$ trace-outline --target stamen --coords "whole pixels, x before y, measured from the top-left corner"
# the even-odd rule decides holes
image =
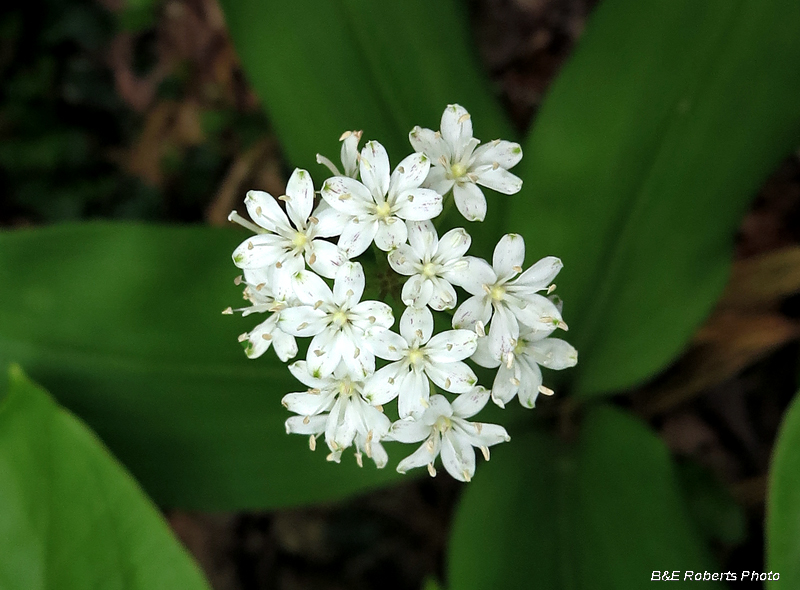
[[[481,446],[480,449],[483,455],[485,460],[488,461],[490,460],[490,455],[489,448],[485,446]]]
[[[242,342],[248,340],[249,336],[250,335],[246,332],[241,334],[240,334],[237,339],[238,339],[238,342]]]
[[[233,315],[234,312],[233,311],[232,307],[229,306],[221,312],[224,315]]]
[[[556,284],[554,283],[547,288],[547,293],[548,295],[552,293],[556,288]]]
[[[358,466],[363,469],[363,463],[362,454],[359,450],[355,454],[356,461]]]
[[[538,390],[541,394],[549,396],[555,395],[553,390],[542,385],[538,386]]]
[[[236,223],[258,234],[265,232],[265,229],[260,227],[245,219],[241,216],[234,210],[230,213],[228,217],[228,221]]]
[[[437,473],[435,468],[434,467],[433,463],[429,463],[428,462],[427,467],[428,472],[431,477],[435,477]]]
[[[316,438],[314,435],[310,435],[309,440],[309,447],[312,452],[315,451],[316,447]]]

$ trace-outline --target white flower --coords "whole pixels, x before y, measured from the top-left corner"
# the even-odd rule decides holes
[[[244,333],[239,336],[239,343],[247,342],[245,346],[245,352],[249,358],[257,358],[263,355],[273,344],[276,354],[284,363],[297,354],[298,349],[294,336],[285,333],[278,326],[281,311],[289,305],[293,305],[293,301],[277,298],[270,287],[268,280],[268,273],[263,269],[251,270],[244,270],[244,277],[237,277],[235,283],[238,285],[244,283],[246,286],[243,293],[244,299],[250,302],[251,306],[234,310],[229,308],[222,313],[231,314],[235,311],[242,312],[243,317],[255,313],[271,312],[270,316],[263,322],[257,325],[252,331]]]
[[[362,131],[345,131],[340,138],[341,145],[340,157],[344,171],[343,175],[331,161],[331,160],[319,154],[316,155],[316,160],[318,164],[323,164],[336,176],[346,176],[352,178],[356,178],[358,174],[358,144],[362,136]]]
[[[502,408],[517,394],[523,407],[533,408],[538,394],[552,395],[554,391],[542,385],[542,375],[539,365],[557,371],[577,365],[578,354],[575,348],[564,340],[547,337],[555,328],[547,330],[532,330],[528,328],[522,328],[514,348],[502,362],[494,357],[488,349],[488,339],[479,339],[477,350],[471,358],[479,365],[489,368],[499,367],[493,385],[491,394],[493,401]]]
[[[279,198],[286,202],[287,216],[272,196],[264,191],[249,191],[245,200],[249,215],[258,226],[254,226],[244,220],[234,211],[228,218],[258,232],[235,249],[233,254],[234,264],[243,269],[272,268],[274,275],[273,281],[279,289],[288,289],[291,275],[305,268],[304,257],[310,268],[321,275],[329,278],[333,277],[338,267],[346,260],[346,256],[336,245],[321,238],[339,235],[344,228],[345,218],[326,205],[322,203],[311,216],[314,199],[314,189],[311,177],[305,170],[296,169],[287,183],[286,195]]]
[[[440,240],[431,221],[407,222],[409,244],[403,244],[389,253],[388,260],[391,266],[397,273],[410,277],[404,285],[401,297],[406,306],[421,306],[428,305],[433,309],[439,311],[455,307],[457,296],[452,284],[458,284],[459,275],[467,269],[467,263],[464,256],[471,243],[471,237],[461,228],[450,230]]]
[[[286,432],[310,435],[309,444],[314,451],[316,437],[324,433],[326,443],[331,451],[328,460],[339,462],[342,452],[354,444],[357,450],[356,457],[360,466],[362,452],[374,460],[379,469],[386,465],[388,457],[379,441],[387,434],[391,421],[377,408],[365,401],[361,394],[363,382],[353,379],[347,367],[341,364],[328,376],[321,378],[315,377],[306,362],[299,361],[289,366],[290,371],[300,382],[309,387],[309,391],[286,394],[281,402],[285,407],[298,415],[286,420]]]
[[[302,305],[283,310],[278,324],[285,332],[302,337],[314,336],[309,346],[307,357],[309,368],[316,377],[330,375],[342,360],[354,378],[364,379],[375,370],[375,357],[364,335],[389,328],[394,321],[391,309],[386,303],[375,301],[360,301],[365,285],[364,273],[360,264],[348,261],[339,268],[335,278],[333,290],[318,276],[308,271],[299,271],[293,278],[294,292]]]
[[[483,221],[486,213],[486,200],[478,184],[505,194],[515,194],[521,189],[522,180],[508,171],[522,159],[522,151],[519,144],[497,139],[478,148],[479,140],[473,138],[472,122],[469,113],[458,104],[447,106],[442,116],[439,133],[417,126],[410,132],[409,139],[415,151],[424,153],[431,159],[433,166],[425,185],[444,195],[452,189],[457,208],[465,218],[471,221]]]
[[[338,176],[328,179],[323,185],[321,192],[323,198],[332,207],[348,217],[349,221],[341,234],[338,244],[352,258],[364,252],[373,240],[380,249],[387,251],[406,242],[407,230],[403,220],[421,221],[435,217],[442,211],[442,196],[433,190],[420,188],[430,168],[430,161],[422,154],[413,154],[404,159],[390,176],[388,155],[380,143],[371,140],[362,149],[359,163],[361,182],[345,176]]]
[[[473,296],[466,300],[455,313],[452,324],[454,328],[482,329],[491,320],[487,344],[489,353],[498,360],[503,359],[515,348],[521,324],[536,330],[546,330],[555,326],[566,330],[567,326],[554,303],[537,292],[548,288],[563,265],[557,257],[547,257],[539,261],[514,280],[515,275],[521,272],[525,254],[524,239],[517,234],[506,234],[499,242],[494,250],[492,267],[483,259],[468,257],[468,270],[464,273],[460,285]]]
[[[441,453],[443,466],[455,479],[467,482],[473,477],[475,470],[475,454],[473,447],[480,448],[486,460],[489,460],[489,447],[496,444],[509,441],[510,437],[502,426],[491,424],[469,422],[465,419],[472,417],[484,407],[489,398],[489,393],[484,387],[476,387],[470,393],[459,395],[451,405],[442,394],[431,396],[429,406],[419,420],[407,419],[398,421],[393,424],[386,439],[409,443],[425,441],[415,452],[401,461],[397,467],[397,472],[404,473],[410,469],[427,465],[430,476],[435,476],[434,460]]]
[[[440,333],[431,338],[434,326],[432,314],[428,307],[416,308],[408,307],[400,319],[400,335],[387,330],[370,335],[369,341],[375,355],[386,360],[395,361],[378,370],[367,382],[364,388],[364,398],[375,404],[385,404],[399,396],[398,407],[400,417],[419,416],[425,411],[430,394],[429,379],[444,390],[454,393],[465,393],[471,390],[478,380],[471,368],[462,361],[474,353],[477,345],[477,334],[468,330],[453,330]]]

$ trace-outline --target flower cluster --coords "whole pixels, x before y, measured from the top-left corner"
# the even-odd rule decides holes
[[[444,110],[439,131],[414,127],[409,136],[414,151],[392,170],[387,152],[378,141],[369,141],[359,150],[361,131],[347,132],[341,136],[341,171],[327,157],[316,156],[332,173],[316,193],[310,173],[299,168],[290,176],[285,194],[276,198],[262,191],[250,191],[244,200],[251,222],[233,211],[228,218],[255,232],[233,252],[233,262],[243,271],[238,280],[250,305],[235,311],[266,314],[266,320],[239,337],[249,358],[257,358],[272,348],[284,363],[298,355],[297,337],[310,339],[305,357],[288,368],[306,390],[286,395],[282,403],[294,415],[286,421],[286,432],[307,435],[312,451],[322,436],[329,450],[328,460],[339,462],[343,452],[352,446],[359,466],[365,455],[381,468],[389,461],[382,442],[423,443],[396,466],[399,472],[425,465],[432,476],[439,456],[446,471],[458,480],[469,481],[475,473],[477,447],[488,461],[490,446],[511,440],[503,426],[470,421],[491,400],[502,408],[516,396],[524,407],[533,408],[538,394],[553,395],[542,383],[541,367],[560,370],[577,364],[577,351],[565,341],[550,336],[557,329],[567,330],[552,282],[562,266],[559,259],[548,256],[524,270],[525,248],[522,236],[508,233],[496,245],[491,263],[468,254],[472,237],[461,227],[439,234],[436,225],[449,198],[468,221],[483,221],[487,208],[481,186],[509,195],[520,191],[523,182],[508,170],[522,159],[520,145],[499,139],[483,145],[473,137],[471,117],[460,105],[450,105]],[[394,310],[385,302],[367,298],[364,262],[373,281],[382,285],[381,297],[403,304],[396,332]],[[489,389],[478,384],[474,366],[497,370]],[[434,312],[446,319],[453,329],[437,330]],[[378,272],[365,253],[371,249],[382,270]],[[387,406],[397,399],[396,412]]]

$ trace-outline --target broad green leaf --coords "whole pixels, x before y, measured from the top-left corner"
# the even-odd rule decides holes
[[[769,570],[780,573],[779,581],[768,583],[769,588],[791,588],[800,586],[800,394],[794,400],[784,418],[774,451],[770,473],[767,503],[766,533],[767,565]]]
[[[340,167],[338,138],[344,130],[363,129],[365,139],[376,139],[387,148],[393,166],[412,151],[407,134],[416,125],[437,129],[442,112],[448,103],[460,103],[471,112],[477,138],[487,141],[500,137],[513,140],[511,127],[491,92],[486,75],[479,69],[468,23],[467,7],[460,0],[386,0],[379,2],[371,0],[222,0],[222,4],[229,30],[247,75],[258,94],[290,163],[308,169],[315,179],[324,179],[329,172],[314,162],[316,153],[324,154]],[[476,250],[487,256],[502,227],[507,197],[486,191],[490,208],[486,223],[470,225]]]
[[[666,447],[637,420],[617,410],[603,407],[588,411],[577,443],[571,446],[534,431],[517,437],[494,452],[491,462],[481,465],[459,504],[452,531],[449,560],[449,587],[455,590],[498,588],[509,590],[527,588],[612,590],[646,588],[654,570],[716,572],[690,521]]]
[[[118,224],[87,224],[0,233],[0,363],[16,361],[92,427],[160,505],[204,509],[267,508],[335,499],[400,478],[391,465],[379,471],[368,461],[360,471],[348,452],[340,465],[326,463],[324,448],[312,453],[303,437],[286,435],[283,422],[290,415],[279,403],[284,393],[304,389],[269,350],[261,359],[247,360],[236,337],[264,319],[259,314],[244,318],[220,315],[223,308],[241,302],[241,289],[231,281],[238,273],[231,260],[231,251],[249,233],[200,227],[158,227]]]
[[[27,379],[17,365],[10,369],[9,392],[0,404],[0,564],[0,586],[5,590],[84,590],[92,587],[113,590],[210,590],[200,571],[172,534],[156,508],[131,477],[91,431],[78,419],[57,405],[47,393]]]
[[[728,274],[734,235],[749,201],[769,173],[800,141],[800,3],[780,0],[664,0],[605,0],[597,9],[576,52],[554,84],[527,140],[521,174],[525,181],[524,191],[512,199],[510,223],[524,235],[531,259],[553,254],[562,257],[565,267],[557,281],[573,343],[580,352],[578,393],[587,397],[630,386],[662,368],[679,352],[720,294]]]

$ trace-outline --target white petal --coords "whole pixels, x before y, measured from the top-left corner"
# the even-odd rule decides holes
[[[288,368],[294,377],[309,388],[318,389],[322,389],[327,385],[329,380],[313,376],[310,371],[307,362],[301,360],[291,364]]]
[[[430,161],[428,157],[421,153],[416,153],[410,155],[403,159],[393,172],[390,180],[389,191],[390,196],[396,195],[404,191],[420,187],[427,176],[430,168]]]
[[[359,337],[355,337],[351,330],[343,330],[340,334],[335,345],[339,350],[341,356],[342,362],[347,369],[349,375],[355,379],[362,381],[375,372],[375,358],[373,353],[371,347],[364,345],[363,340]]]
[[[348,215],[359,216],[369,213],[369,206],[374,206],[374,201],[368,188],[361,183],[351,178],[341,176],[331,178],[325,181],[321,190],[322,198],[334,209]]]
[[[358,144],[362,135],[362,131],[350,131],[343,134],[340,156],[343,165],[345,169],[346,176],[355,178],[355,176],[358,171]]]
[[[349,258],[353,258],[358,256],[367,250],[374,239],[377,232],[379,224],[377,220],[371,218],[362,220],[353,219],[345,227],[342,232],[337,245],[344,251]]]
[[[418,188],[399,193],[395,202],[396,209],[394,209],[396,216],[404,219],[414,221],[419,221],[432,219],[441,213],[443,208],[442,201],[442,195],[431,189]]]
[[[453,277],[453,283],[460,286],[473,295],[485,295],[484,285],[494,285],[498,279],[492,267],[483,259],[471,256],[465,257],[467,262],[467,266],[460,276]]]
[[[340,332],[330,329],[326,329],[315,336],[310,343],[306,357],[309,371],[314,375],[326,376],[331,374],[337,367],[341,359],[341,351],[336,347]]]
[[[533,294],[526,297],[519,306],[510,305],[509,309],[513,314],[517,320],[529,328],[540,331],[546,331],[560,324],[562,321],[561,315],[556,306],[552,301],[538,294]]]
[[[433,164],[430,170],[428,176],[422,186],[434,190],[442,195],[446,195],[453,187],[455,183],[453,179],[448,177],[447,171],[442,165],[436,165],[437,161],[433,160],[434,166]]]
[[[306,416],[312,416],[329,410],[334,399],[333,395],[327,395],[323,393],[296,392],[285,395],[282,400],[282,404],[290,411],[294,413]]]
[[[404,357],[409,345],[404,338],[398,334],[389,330],[381,330],[369,334],[365,339],[376,356],[382,359],[393,361],[398,361]]]
[[[327,415],[305,416],[293,416],[287,419],[285,423],[287,434],[316,435],[324,432],[328,417]]]
[[[492,166],[483,166],[476,169],[474,173],[477,177],[477,183],[483,186],[494,190],[503,194],[511,195],[520,191],[522,187],[522,180],[517,176],[501,167],[495,168]]]
[[[374,441],[371,443],[372,453],[372,457],[371,457],[377,468],[381,469],[385,467],[388,462],[388,455],[380,441]]]
[[[273,341],[273,333],[282,332],[277,328],[278,314],[273,314],[266,320],[257,325],[247,336],[248,344],[245,350],[247,357],[253,359],[262,356],[270,347]]]
[[[457,296],[455,291],[451,284],[446,279],[435,277],[429,281],[432,287],[432,293],[427,304],[434,310],[440,311],[454,308],[457,302]]]
[[[407,236],[407,231],[405,223],[399,218],[392,216],[383,221],[378,223],[378,229],[375,235],[374,240],[377,247],[384,251],[389,251],[397,247],[406,242]]]
[[[525,248],[524,239],[519,234],[511,233],[503,236],[494,249],[493,258],[493,268],[495,272],[500,280],[507,280],[519,273],[524,262],[525,254]]]
[[[287,184],[286,191],[286,199],[287,213],[297,228],[305,227],[307,221],[313,207],[314,199],[314,189],[313,182],[309,173],[305,170],[299,168],[294,170]]]
[[[487,403],[490,397],[490,392],[485,388],[481,386],[477,386],[468,392],[457,396],[451,405],[453,411],[453,415],[460,418],[470,418],[482,410]]]
[[[484,165],[494,166],[495,162],[500,168],[509,169],[515,166],[522,158],[522,150],[519,144],[503,140],[495,140],[475,149],[471,162],[473,168]]]
[[[324,280],[314,273],[309,271],[301,271],[294,274],[292,281],[294,292],[297,298],[305,305],[316,306],[320,300],[324,303],[333,303],[333,293]]]
[[[295,284],[294,277],[298,272],[302,272],[305,267],[304,259],[302,254],[298,252],[286,253],[286,255],[270,269],[271,288],[275,294],[276,299],[285,300],[292,296]]]
[[[471,480],[474,475],[475,469],[475,457],[474,450],[465,436],[451,430],[444,433],[442,443],[441,453],[442,463],[446,471],[454,478],[460,481],[466,482]]]
[[[510,312],[506,306],[496,306],[494,312],[487,337],[489,349],[492,355],[504,359],[508,352],[513,351],[519,335],[519,325],[515,316]]]
[[[437,251],[438,243],[438,238],[437,233],[433,224],[429,219],[422,221],[411,221],[407,222],[409,244],[415,254],[417,259],[421,261],[426,258],[432,258]]]
[[[375,301],[363,301],[350,310],[351,322],[361,330],[365,331],[386,329],[392,326],[394,322],[394,317],[390,306],[386,303]]]
[[[273,234],[259,234],[250,237],[237,247],[233,252],[232,257],[235,265],[240,268],[263,268],[273,265],[282,258],[285,252],[285,247],[286,241],[283,237]]]
[[[434,434],[430,438],[430,444],[426,441],[413,453],[401,461],[396,468],[399,473],[404,473],[411,469],[428,465],[433,463],[438,455],[441,447],[441,441],[440,436]]]
[[[396,441],[408,444],[412,444],[424,440],[431,435],[431,428],[421,421],[410,419],[399,420],[393,423],[388,434],[387,439]]]
[[[443,157],[449,161],[451,155],[449,148],[441,135],[429,129],[416,126],[409,134],[409,139],[412,146],[416,152],[424,153],[433,162],[437,162]]]
[[[437,394],[430,397],[429,406],[421,420],[428,426],[433,426],[439,418],[443,416],[448,418],[453,415],[453,411],[451,405],[443,395]]]
[[[477,347],[478,336],[473,330],[449,330],[438,334],[431,339],[425,347],[426,356],[435,363],[450,363],[456,361],[460,361],[469,357],[474,353]]]
[[[457,310],[452,321],[453,328],[460,329],[474,329],[479,321],[486,325],[492,317],[492,307],[487,297],[483,295],[476,295],[466,300]]]
[[[485,198],[481,190],[475,183],[468,182],[456,183],[453,187],[453,194],[455,203],[458,210],[468,221],[483,221],[486,215],[487,207]]]
[[[515,280],[509,286],[513,292],[521,288],[527,289],[531,291],[537,291],[545,289],[550,285],[563,266],[562,261],[558,258],[551,256],[542,259],[526,270]]]
[[[393,270],[399,274],[407,276],[411,276],[417,272],[416,265],[420,262],[420,258],[410,245],[406,244],[402,244],[388,254],[388,261]],[[412,223],[418,222],[408,222],[407,226]]]
[[[468,112],[464,108],[457,104],[453,104],[447,106],[442,116],[440,128],[442,136],[452,147],[454,151],[453,156],[455,160],[460,160],[466,145],[473,136],[473,131],[471,118]]]
[[[392,363],[376,371],[366,382],[363,389],[363,396],[370,403],[374,405],[382,405],[388,403],[397,397],[408,369],[403,368],[401,363]]]
[[[338,211],[323,201],[313,213],[313,217],[317,220],[314,224],[312,236],[316,237],[330,237],[339,236],[351,218],[347,215]]]
[[[442,264],[461,259],[466,253],[471,244],[471,236],[462,228],[454,228],[443,235],[439,241],[436,255],[436,259]]]
[[[433,293],[433,283],[421,275],[417,274],[409,278],[404,285],[401,294],[401,299],[406,306],[415,307],[423,307],[428,304]]]
[[[446,363],[426,363],[425,371],[430,378],[436,385],[449,392],[454,393],[465,393],[470,391],[477,383],[477,378],[471,368],[462,361]]]
[[[424,373],[412,370],[405,375],[401,384],[398,399],[398,410],[400,418],[406,418],[410,417],[419,418],[424,412],[430,396],[430,385],[427,377]]]
[[[313,271],[326,278],[333,278],[339,267],[347,261],[347,256],[345,252],[335,244],[321,239],[311,241],[310,246],[306,253],[306,262]]]
[[[500,358],[493,355],[489,349],[489,340],[485,337],[480,337],[478,340],[476,351],[470,358],[474,362],[480,366],[487,368],[493,368],[497,367],[502,363]]]
[[[528,356],[538,364],[554,370],[560,370],[577,365],[578,354],[574,347],[565,341],[557,338],[546,338],[546,339],[530,343],[526,347],[525,351]]]
[[[373,196],[380,200],[387,194],[389,186],[390,174],[390,168],[388,155],[384,147],[378,141],[368,141],[361,150],[360,171],[362,183],[370,190]]]
[[[493,400],[499,400],[503,406],[513,399],[519,390],[521,382],[519,369],[516,365],[518,362],[510,370],[505,363],[502,363],[499,368],[494,380],[491,393]]]
[[[351,445],[356,434],[358,425],[357,416],[354,415],[349,401],[340,397],[335,403],[331,411],[326,428],[325,435],[326,442],[331,449],[336,450],[343,450]]]
[[[325,329],[328,323],[327,315],[320,309],[315,309],[310,306],[300,306],[284,309],[280,314],[279,324],[280,329],[287,333],[295,336],[306,337],[317,335]]]
[[[461,420],[456,420],[455,422],[459,428],[459,432],[473,447],[489,447],[500,443],[509,441],[510,437],[505,429],[501,426],[495,424],[481,423],[471,423]]]
[[[348,262],[339,267],[335,277],[333,292],[333,300],[340,306],[344,306],[348,309],[351,309],[357,305],[363,293],[365,285],[365,279],[363,268],[360,263],[354,262]]]
[[[275,353],[282,362],[286,362],[297,355],[298,347],[294,336],[286,333],[279,329],[276,329],[272,334],[272,340]]]
[[[402,336],[409,344],[419,346],[427,342],[431,337],[434,327],[433,317],[431,311],[426,307],[407,307],[401,317],[399,329]]]
[[[534,408],[536,400],[539,394],[539,388],[542,384],[542,376],[541,371],[537,365],[533,363],[520,364],[522,369],[520,380],[520,385],[518,393],[518,397],[521,405],[527,408]]]
[[[250,190],[246,195],[245,202],[248,212],[252,220],[260,226],[270,231],[274,232],[279,228],[286,230],[290,229],[288,220],[286,215],[272,195],[263,191]]]

